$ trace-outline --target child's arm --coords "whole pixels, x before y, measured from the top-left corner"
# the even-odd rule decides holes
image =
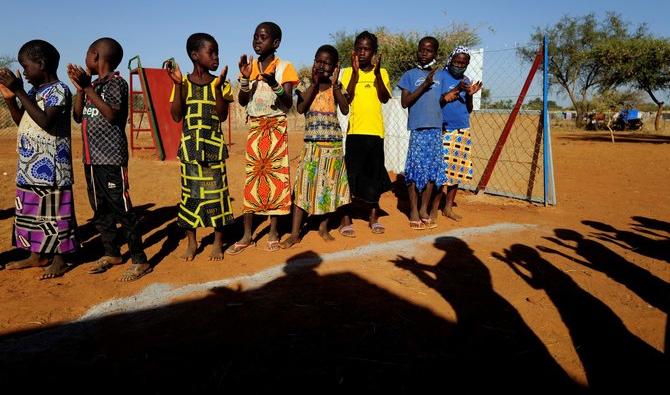
[[[338,64],[333,73],[332,86],[333,92],[336,104],[338,105],[342,114],[347,115],[349,111],[349,104],[346,98],[342,92],[342,87],[338,80],[339,72],[340,69]]]
[[[280,86],[279,82],[275,79],[275,75],[273,71],[273,73],[266,73],[260,74],[264,80],[271,88],[277,95],[284,106],[288,108],[291,108],[293,104],[292,97],[293,85],[291,82],[287,82]]]
[[[482,81],[479,81],[473,84],[465,84],[464,88],[466,92],[466,107],[469,114],[473,111],[473,97],[482,87]]]
[[[303,114],[307,112],[311,106],[318,92],[319,88],[319,83],[318,74],[313,67],[312,70],[312,82],[310,86],[305,90],[304,94],[298,94],[298,101],[296,107],[298,113]]]
[[[83,110],[85,99],[84,101],[85,95],[82,88],[78,84],[76,81],[77,67],[71,64],[67,64],[67,73],[70,80],[75,87],[77,92],[73,105],[73,118],[77,123],[81,123],[83,116]]]
[[[375,86],[377,90],[377,96],[381,103],[387,103],[391,96],[389,91],[384,83],[381,72],[381,54],[379,54],[377,63],[374,70],[375,76]]]
[[[443,107],[448,103],[452,102],[458,99],[461,90],[461,86],[460,84],[455,87],[449,91],[443,94],[440,98],[440,106]]]
[[[95,90],[91,82],[91,76],[87,73],[79,66],[75,66],[70,77],[75,85],[83,90],[83,92],[93,105],[99,110],[101,115],[109,122],[114,122],[120,112],[120,109],[118,105],[111,105],[104,100]]]
[[[353,101],[355,94],[355,88],[359,78],[359,62],[358,57],[355,51],[352,51],[352,74],[349,82],[346,89],[348,94],[347,97],[348,102],[350,105]]]
[[[249,78],[251,74],[252,70],[253,60],[253,55],[249,59],[245,53],[244,55],[240,56],[240,60],[238,64],[242,77],[240,80],[240,89],[238,95],[238,101],[240,105],[244,107],[249,103],[250,97],[250,83]]]
[[[8,88],[21,102],[23,108],[35,122],[37,125],[51,135],[56,135],[56,133],[52,133],[52,127],[62,109],[57,106],[51,107],[47,107],[44,111],[39,107],[35,101],[30,98],[23,88],[23,82],[19,73],[18,77],[9,70],[5,68],[0,70],[0,83]],[[21,117],[19,116],[17,121],[16,115],[22,115],[22,112],[12,113],[13,119],[18,126]]]
[[[0,91],[10,112],[12,119],[17,126],[20,122],[21,118],[23,114],[23,109],[18,106],[16,99],[16,95],[4,85],[0,83]],[[20,74],[17,70],[17,76],[21,77]],[[0,69],[0,74],[2,71]]]
[[[184,95],[182,91],[183,76],[177,63],[170,61],[166,63],[168,75],[173,82],[173,95],[170,109],[171,117],[176,122],[180,122],[184,114],[185,102]]]
[[[229,106],[229,102],[224,98],[223,94],[223,90],[226,84],[227,84],[226,80],[228,69],[227,64],[223,69],[215,86],[216,93],[215,94],[216,108],[216,112],[219,118],[219,121],[222,122],[226,120],[228,116]]]
[[[412,106],[422,95],[430,89],[433,83],[433,79],[435,72],[436,74],[437,69],[432,69],[426,77],[423,83],[416,89],[411,93],[406,89],[402,89],[401,100],[401,104],[403,108],[407,108]]]

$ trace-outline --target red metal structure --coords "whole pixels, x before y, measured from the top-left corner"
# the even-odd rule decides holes
[[[146,68],[142,67],[139,55],[130,59],[128,66],[130,73],[130,134],[131,150],[154,149],[159,160],[172,160],[176,159],[179,146],[182,126],[181,122],[177,123],[172,120],[170,112],[170,97],[172,86],[172,81],[163,68]],[[138,145],[140,133],[146,133],[151,132],[153,146]],[[138,96],[142,98],[143,104],[139,110],[135,102]],[[150,127],[142,127],[142,121],[146,115]],[[134,116],[139,114],[139,121]]]
[[[495,148],[489,160],[481,178],[477,186],[476,191],[478,193],[485,190],[494,170],[504,146],[510,133],[520,109],[521,109],[526,95],[536,73],[543,59],[543,48],[541,47],[537,53],[526,80],[517,99],[517,101],[506,123]]]

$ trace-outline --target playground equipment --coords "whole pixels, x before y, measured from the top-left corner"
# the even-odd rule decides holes
[[[154,150],[158,159],[163,160],[176,160],[181,134],[182,124],[174,122],[170,113],[170,95],[173,84],[166,72],[160,68],[143,68],[139,55],[129,59],[128,66],[130,77],[130,140],[131,152],[138,150]],[[150,133],[153,144],[146,144],[146,133]]]

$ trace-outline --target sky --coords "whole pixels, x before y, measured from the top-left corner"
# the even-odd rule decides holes
[[[425,0],[418,2],[389,0],[381,2],[343,0],[335,2],[285,1],[280,8],[277,1],[172,1],[119,0],[107,2],[79,1],[3,0],[3,20],[0,38],[0,55],[16,56],[21,45],[28,40],[40,38],[51,42],[61,53],[60,78],[65,79],[64,66],[69,63],[82,64],[87,47],[97,38],[107,36],[117,39],[124,48],[124,59],[119,68],[127,77],[127,60],[139,54],[145,67],[160,67],[163,60],[174,56],[184,71],[190,71],[192,67],[186,54],[185,41],[191,33],[203,31],[212,34],[219,42],[221,66],[228,64],[233,76],[237,75],[239,56],[244,53],[252,54],[251,41],[256,24],[265,20],[277,21],[283,31],[283,39],[277,55],[293,62],[297,67],[311,65],[316,47],[332,41],[331,34],[340,31],[353,32],[385,26],[392,32],[414,31],[427,34],[455,23],[466,23],[475,28],[481,39],[481,46],[485,51],[504,49],[527,43],[534,28],[553,25],[565,14],[578,16],[593,12],[602,17],[609,10],[619,12],[632,24],[646,23],[652,34],[670,38],[670,25],[666,22],[670,11],[670,1],[654,0],[621,1],[565,0],[551,2],[488,0],[462,2]]]

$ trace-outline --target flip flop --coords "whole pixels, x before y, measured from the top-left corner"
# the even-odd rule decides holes
[[[266,249],[265,250],[270,252],[274,252],[279,250],[280,248],[280,244],[279,240],[268,240]]]
[[[338,232],[343,236],[345,237],[354,238],[356,237],[353,225],[347,225],[339,228]]]
[[[148,267],[140,272],[137,268],[140,264],[132,264],[119,280],[121,282],[130,282],[135,281],[148,274],[154,270],[151,266],[146,266]]]
[[[370,226],[371,230],[373,234],[381,234],[385,233],[385,227],[381,224],[382,223],[376,222],[371,225]]]
[[[421,218],[421,220],[425,225],[427,230],[428,229],[433,229],[437,227],[437,222],[435,221],[430,218]]]
[[[236,255],[240,254],[243,250],[252,245],[252,243],[245,243],[247,244],[237,242],[225,250],[225,254],[232,255]]]
[[[96,261],[93,267],[89,270],[88,274],[99,274],[103,273],[112,268],[115,264],[115,263],[110,262],[109,257],[105,256]],[[120,264],[123,262],[120,262],[116,264]]]
[[[424,230],[427,228],[426,227],[425,223],[421,220],[410,220],[409,223],[410,228],[414,230]]]

